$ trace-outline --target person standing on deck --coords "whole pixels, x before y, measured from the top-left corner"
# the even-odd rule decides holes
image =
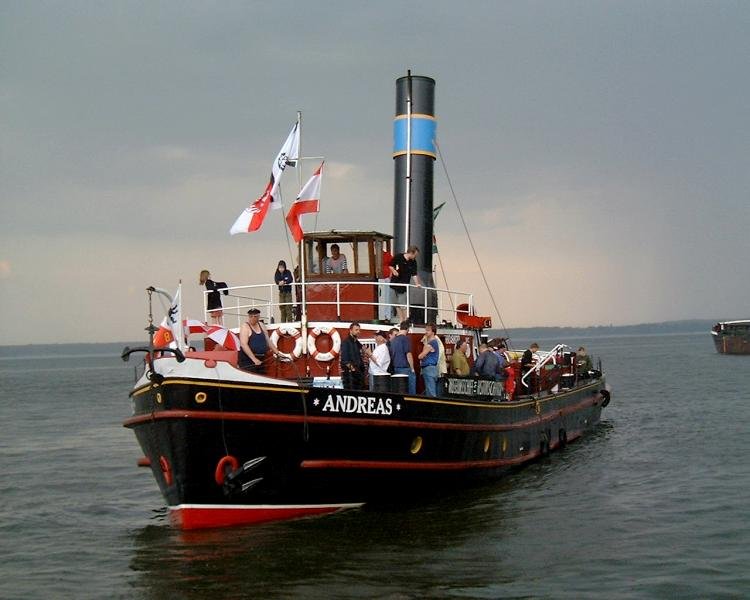
[[[466,353],[468,348],[468,340],[464,338],[460,340],[458,345],[454,350],[451,360],[451,369],[453,374],[461,376],[467,376],[470,372],[470,368]]]
[[[223,309],[220,292],[224,292],[224,295],[228,295],[227,283],[223,282],[216,282],[211,279],[209,270],[201,270],[199,280],[200,285],[204,285],[209,292],[206,299],[206,309],[210,316],[212,324],[223,326]]]
[[[389,373],[392,374],[394,373],[394,362],[393,345],[393,341],[398,334],[400,328],[394,327],[388,330],[386,344],[388,348],[390,358]]]
[[[255,373],[265,373],[264,359],[270,347],[275,357],[278,353],[278,350],[271,340],[265,327],[259,320],[260,310],[256,308],[248,310],[248,320],[241,325],[240,332],[240,349],[238,352],[238,368]]]
[[[411,245],[405,253],[396,255],[391,261],[390,265],[391,279],[391,288],[395,296],[396,310],[400,322],[408,319],[407,308],[407,285],[411,282],[411,278],[415,276],[415,285],[421,288],[421,283],[418,272],[416,257],[419,252],[418,246]]]
[[[363,359],[363,347],[358,338],[360,331],[360,324],[356,322],[352,322],[349,328],[349,335],[341,344],[340,364],[342,384],[345,389],[363,389],[364,385],[364,379],[365,367]],[[369,358],[369,352],[365,351],[366,356]]]
[[[588,354],[585,348],[582,346],[577,349],[575,360],[576,360],[576,366],[579,376],[583,375],[587,375],[589,371],[593,369],[591,357]]]
[[[391,360],[389,350],[386,342],[387,334],[383,331],[379,331],[375,333],[376,347],[369,358],[369,386],[370,390],[374,390],[374,377],[377,375],[389,375],[388,371]]]
[[[401,321],[398,333],[391,342],[393,373],[399,375],[408,375],[408,394],[416,394],[416,378],[413,355],[411,351],[411,343],[408,334],[411,324],[409,321]]]
[[[477,376],[488,379],[497,379],[498,373],[498,358],[485,342],[479,345],[479,354],[474,367],[474,374]]]
[[[425,327],[426,334],[423,348],[418,357],[420,361],[421,371],[425,388],[424,392],[426,396],[437,397],[438,362],[439,358],[439,345],[436,336],[436,325],[428,323]]]
[[[282,323],[292,321],[292,284],[294,280],[292,274],[288,269],[284,260],[280,260],[274,275],[275,282],[278,287],[279,297],[280,319]]]
[[[533,375],[529,374],[525,383],[523,377],[527,372],[530,373],[534,366],[535,361],[534,354],[538,351],[539,347],[537,343],[532,343],[524,352],[521,359],[522,393],[529,394],[532,388],[531,381]]]
[[[446,356],[445,347],[441,338],[436,335],[436,341],[438,342],[439,350],[438,365],[437,363],[438,371],[438,377],[444,377],[448,372],[447,360]]]

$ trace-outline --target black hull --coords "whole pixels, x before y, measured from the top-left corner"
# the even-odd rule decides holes
[[[578,438],[598,422],[602,408],[608,401],[603,378],[582,381],[576,388],[559,393],[509,402],[495,402],[481,398],[431,398],[393,393],[320,388],[295,388],[201,379],[166,379],[160,385],[137,388],[132,394],[135,414],[124,425],[132,428],[177,524],[184,528],[204,527],[270,520],[330,512],[344,507],[491,479]],[[257,459],[257,463],[244,472],[240,466]],[[223,459],[228,468],[216,468]]]

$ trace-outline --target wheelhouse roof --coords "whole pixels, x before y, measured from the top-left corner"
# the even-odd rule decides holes
[[[323,231],[306,232],[303,238],[307,240],[326,241],[338,241],[355,238],[368,238],[393,239],[392,235],[387,234],[375,231],[354,231],[333,230]]]

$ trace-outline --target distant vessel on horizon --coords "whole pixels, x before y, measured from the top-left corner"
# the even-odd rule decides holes
[[[750,354],[750,320],[737,320],[731,321],[718,322],[713,328],[711,332],[717,352],[724,354]]]

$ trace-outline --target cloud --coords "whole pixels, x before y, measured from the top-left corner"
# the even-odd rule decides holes
[[[392,231],[393,163],[391,159],[394,79],[407,71],[435,77],[439,146],[502,317],[510,325],[616,323],[721,315],[742,316],[750,286],[743,274],[750,249],[750,167],[750,80],[749,3],[728,6],[629,4],[616,11],[594,4],[479,3],[476,11],[445,0],[434,1],[429,15],[418,5],[387,0],[371,5],[337,2],[290,11],[278,4],[171,5],[99,4],[82,11],[69,4],[6,3],[0,7],[0,46],[4,64],[0,101],[0,150],[4,169],[0,184],[0,276],[5,304],[31,308],[21,330],[16,313],[0,315],[0,339],[44,341],[105,340],[142,333],[142,289],[152,284],[171,289],[182,276],[192,310],[200,310],[196,273],[205,267],[233,284],[268,280],[278,258],[291,258],[281,214],[272,212],[260,233],[229,238],[227,231],[238,214],[263,191],[274,157],[299,109],[303,112],[303,154],[327,156],[320,215],[303,217],[305,228]],[[479,274],[439,160],[435,165],[435,202],[448,201],[435,229],[451,286],[476,293],[479,306],[491,307],[490,294],[478,288]],[[80,330],[74,318],[51,331],[32,316],[57,309],[106,326]],[[290,170],[281,185],[287,207],[298,191],[296,172]],[[281,52],[278,31],[295,31]],[[309,161],[300,177],[303,183],[316,163]]]

